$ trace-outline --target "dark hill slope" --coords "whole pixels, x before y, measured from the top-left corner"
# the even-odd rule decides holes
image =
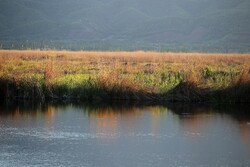
[[[108,41],[114,42],[119,41],[156,43],[163,44],[173,43],[178,44],[190,44],[194,43],[205,44],[219,44],[243,45],[248,48],[250,41],[250,0],[153,0],[58,0],[0,0],[0,40],[45,40],[90,41]]]

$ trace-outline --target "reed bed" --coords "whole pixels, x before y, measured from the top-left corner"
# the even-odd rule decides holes
[[[146,52],[142,51],[132,52],[94,52],[80,51],[76,52],[66,51],[51,51],[29,50],[24,51],[14,50],[0,50],[0,97],[4,98],[19,99],[55,99],[70,100],[74,99],[81,100],[118,100],[163,101],[214,102],[249,102],[250,86],[250,54],[232,54],[210,53],[182,53]]]

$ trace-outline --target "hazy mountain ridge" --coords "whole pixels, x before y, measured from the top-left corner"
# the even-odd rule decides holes
[[[26,40],[65,40],[98,41],[145,41],[151,43],[203,43],[212,42],[250,45],[250,4],[249,0],[153,0],[63,0],[0,0],[0,40],[13,40],[17,39]]]

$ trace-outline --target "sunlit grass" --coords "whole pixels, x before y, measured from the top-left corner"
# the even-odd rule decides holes
[[[172,92],[184,83],[190,86],[182,87],[180,89],[189,89],[195,91],[200,95],[204,94],[209,95],[210,99],[216,99],[215,95],[218,91],[225,90],[229,90],[233,87],[241,89],[244,84],[244,90],[247,89],[250,81],[250,54],[183,53],[171,53],[149,52],[137,51],[139,52],[90,52],[50,51],[35,51],[31,50],[23,51],[12,51],[2,50],[0,53],[0,73],[1,93],[3,97],[28,98],[44,98],[48,97],[53,98],[92,98],[139,99],[154,99],[169,100],[171,94],[172,100],[177,100],[182,98],[174,98],[176,93],[186,97],[182,99],[192,100],[191,94],[186,90]],[[199,96],[198,100],[202,101],[203,97]]]

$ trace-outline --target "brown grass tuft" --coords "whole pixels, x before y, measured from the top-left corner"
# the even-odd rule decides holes
[[[242,85],[246,84],[250,84],[250,68],[246,66],[243,66],[243,67],[240,72],[239,77],[238,84]]]

